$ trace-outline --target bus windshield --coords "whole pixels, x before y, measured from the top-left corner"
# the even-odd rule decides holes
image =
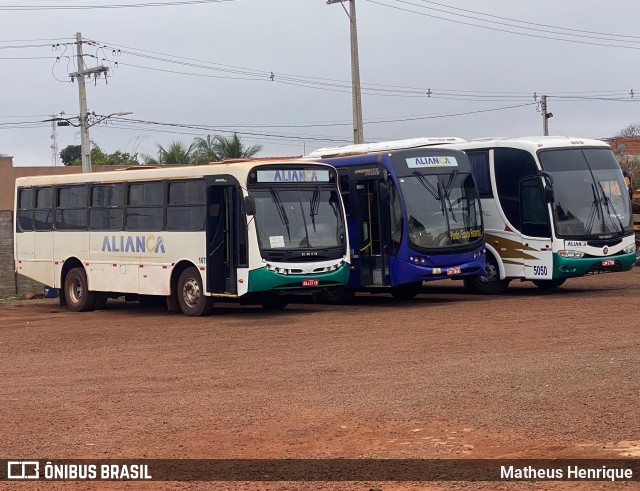
[[[554,192],[553,213],[557,236],[567,238],[612,236],[617,235],[621,236],[633,231],[632,216],[626,187],[621,170],[611,150],[590,148],[592,149],[564,149],[543,151],[539,153],[542,168],[552,176]]]
[[[399,178],[400,187],[403,195],[406,210],[409,241],[415,247],[419,249],[443,248],[474,243],[482,240],[482,232],[480,203],[471,174],[455,171],[445,174],[423,174],[416,170],[412,175]]]
[[[261,249],[304,249],[344,247],[346,238],[344,222],[337,190],[319,187],[302,189],[293,189],[274,186],[269,188],[250,190],[255,200],[256,206],[255,218],[258,238]]]

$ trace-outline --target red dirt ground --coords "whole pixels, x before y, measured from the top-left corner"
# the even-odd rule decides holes
[[[139,307],[137,303],[110,302],[106,311],[74,314],[58,306],[56,299],[0,302],[0,422],[0,458],[46,459],[183,458],[601,458],[640,457],[640,267],[632,272],[571,280],[555,292],[542,292],[529,283],[513,284],[504,296],[485,297],[466,294],[458,282],[425,283],[424,292],[412,301],[399,302],[387,295],[359,295],[353,306],[323,306],[303,298],[280,313],[268,313],[259,308],[221,304],[211,317],[195,318]],[[465,482],[383,483],[95,482],[3,483],[0,489],[259,489],[361,489],[618,489],[621,483],[481,483]]]

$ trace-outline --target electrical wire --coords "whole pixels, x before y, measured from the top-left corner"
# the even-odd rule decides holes
[[[151,2],[131,4],[115,4],[93,5],[46,5],[30,6],[18,5],[0,6],[0,11],[35,11],[58,10],[83,10],[106,9],[134,8],[157,7],[186,5],[209,4],[227,2],[232,2],[237,0],[175,0],[177,1],[159,2]]]

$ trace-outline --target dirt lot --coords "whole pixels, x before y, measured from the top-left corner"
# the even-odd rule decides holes
[[[75,314],[59,307],[56,300],[0,302],[0,458],[50,459],[115,458],[464,458],[640,457],[640,267],[632,272],[571,280],[554,293],[543,292],[528,283],[514,284],[503,297],[483,297],[466,294],[458,282],[425,284],[424,293],[412,301],[399,302],[388,296],[358,295],[355,305],[332,307],[302,301],[272,315],[257,307],[220,306],[212,317],[196,318],[139,307],[137,303],[110,302],[106,311]],[[517,483],[64,483],[0,483],[1,489],[480,489],[617,489],[620,484]]]

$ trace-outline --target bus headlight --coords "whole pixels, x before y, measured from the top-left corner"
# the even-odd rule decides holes
[[[633,243],[623,248],[623,252],[626,253],[635,253],[636,251],[636,247],[635,243]]]
[[[561,257],[570,258],[581,258],[583,257],[585,253],[580,251],[568,250],[562,250],[558,251],[558,253]]]

